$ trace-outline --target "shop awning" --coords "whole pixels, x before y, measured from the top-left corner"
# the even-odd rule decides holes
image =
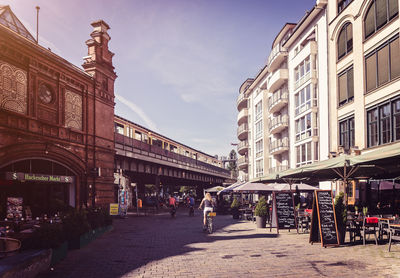
[[[226,188],[222,187],[223,186],[214,186],[216,187],[209,188],[204,190],[205,192],[212,193],[218,192]]]

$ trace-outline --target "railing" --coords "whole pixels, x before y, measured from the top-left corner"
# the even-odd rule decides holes
[[[237,118],[239,122],[242,118],[247,117],[248,117],[248,110],[249,109],[246,108],[242,109],[240,112],[239,110],[238,117],[239,118]]]
[[[313,107],[318,107],[318,101],[315,97],[314,99],[309,99],[305,102],[301,104],[297,107],[295,109],[295,116],[296,116],[312,108]]]
[[[268,67],[272,62],[281,52],[285,52],[286,50],[284,48],[283,49],[279,43],[278,45],[277,45],[272,49],[270,54],[268,58],[268,63],[267,61]]]
[[[248,157],[244,156],[243,156],[239,158],[238,159],[238,166],[240,166],[247,165],[248,163]]]
[[[289,166],[287,165],[279,165],[281,166],[272,167],[269,169],[269,173],[279,173],[288,169],[289,169]]]
[[[247,149],[249,145],[248,140],[243,141],[239,142],[239,143],[237,147],[238,152],[242,150],[243,149]]]
[[[288,125],[289,119],[288,115],[280,115],[280,116],[273,118],[269,123],[269,129],[270,131],[281,125]]]
[[[244,95],[243,93],[240,93],[237,99],[237,107],[239,104],[240,103],[245,99],[247,99]]]
[[[207,163],[199,160],[169,151],[158,146],[148,144],[144,142],[116,133],[114,133],[115,139],[115,148],[140,154],[149,157],[158,159],[164,161],[171,162],[176,164],[188,166],[197,169],[207,171],[212,173],[221,174],[225,175],[230,176],[230,171],[226,169],[213,165]]]
[[[272,153],[277,151],[283,148],[288,148],[289,146],[289,139],[287,138],[283,138],[285,139],[281,139],[271,142],[270,145],[270,152]]]
[[[247,123],[243,123],[245,124],[241,124],[238,128],[237,133],[238,136],[243,133],[248,131],[248,125]]]
[[[282,101],[288,101],[288,93],[287,89],[281,90],[283,89],[281,89],[272,94],[272,95],[269,99],[269,108],[271,111],[271,108],[275,106],[278,103]]]

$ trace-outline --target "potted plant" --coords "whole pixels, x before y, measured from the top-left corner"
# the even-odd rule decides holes
[[[231,205],[231,212],[234,220],[235,219],[239,219],[239,208],[240,204],[236,197],[235,197],[232,202]]]
[[[266,218],[268,210],[267,209],[267,204],[264,196],[262,196],[257,204],[255,208],[255,214],[256,218],[257,228],[265,228],[266,226]]]
[[[335,212],[339,236],[339,240],[340,244],[344,244],[346,231],[347,214],[347,210],[344,201],[344,192],[340,192],[335,198]]]
[[[90,230],[90,226],[87,220],[87,216],[85,211],[81,210],[76,210],[66,216],[63,220],[63,226],[67,240],[68,240],[68,245],[69,249],[78,249],[82,247],[87,244],[89,240],[88,231]]]

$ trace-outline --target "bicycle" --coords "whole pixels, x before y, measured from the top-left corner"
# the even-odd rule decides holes
[[[206,227],[205,231],[206,231],[210,234],[214,233],[213,232],[213,217],[217,216],[216,215],[216,212],[208,212],[206,218],[206,224],[205,229]]]

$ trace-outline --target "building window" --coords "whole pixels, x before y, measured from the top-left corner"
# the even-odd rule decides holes
[[[306,143],[296,147],[296,155],[297,159],[296,163],[296,167],[299,167],[303,165],[312,163],[311,148],[311,142],[307,142],[309,143]]]
[[[311,85],[309,84],[301,90],[295,95],[295,114],[296,116],[311,108]]]
[[[261,158],[260,160],[256,160],[256,177],[259,177],[263,175],[263,161]]]
[[[255,134],[256,139],[257,139],[261,137],[262,137],[263,131],[263,123],[261,119],[260,121],[259,121],[255,124],[256,136]]]
[[[369,37],[380,29],[390,21],[396,16],[398,15],[398,0],[373,0],[368,10],[364,19],[364,30],[365,38]]]
[[[338,60],[352,51],[353,44],[352,29],[352,24],[350,23],[346,23],[342,28],[339,34],[337,45],[338,51]]]
[[[119,134],[124,135],[124,126],[120,124],[116,123],[115,124],[115,132]]]
[[[354,96],[354,88],[353,71],[353,67],[350,67],[345,70],[338,75],[338,84],[339,106],[343,105],[353,100]]]
[[[344,147],[345,151],[350,149],[350,147],[354,147],[355,143],[355,136],[354,121],[354,117],[350,117],[352,118],[349,118],[339,122],[339,132],[340,136],[339,140],[339,144]]]
[[[394,79],[400,76],[400,55],[399,38],[398,36],[386,42],[382,45],[370,53],[365,57],[366,78],[366,92],[373,90]]]
[[[368,110],[367,113],[367,127],[368,147],[371,147],[392,142],[400,140],[400,98],[390,101]]]
[[[263,155],[263,141],[262,139],[256,142],[256,158],[264,156]]]
[[[338,13],[339,13],[344,10],[344,8],[348,6],[353,0],[339,0],[338,3]]]
[[[295,88],[297,88],[303,84],[308,80],[310,76],[311,64],[310,57],[308,57],[300,63],[294,70],[295,80]]]
[[[262,118],[262,101],[259,101],[255,106],[255,116],[256,122],[257,120]]]
[[[311,137],[311,113],[308,113],[308,114],[300,118],[295,121],[296,135],[296,141],[302,140],[307,138]]]

